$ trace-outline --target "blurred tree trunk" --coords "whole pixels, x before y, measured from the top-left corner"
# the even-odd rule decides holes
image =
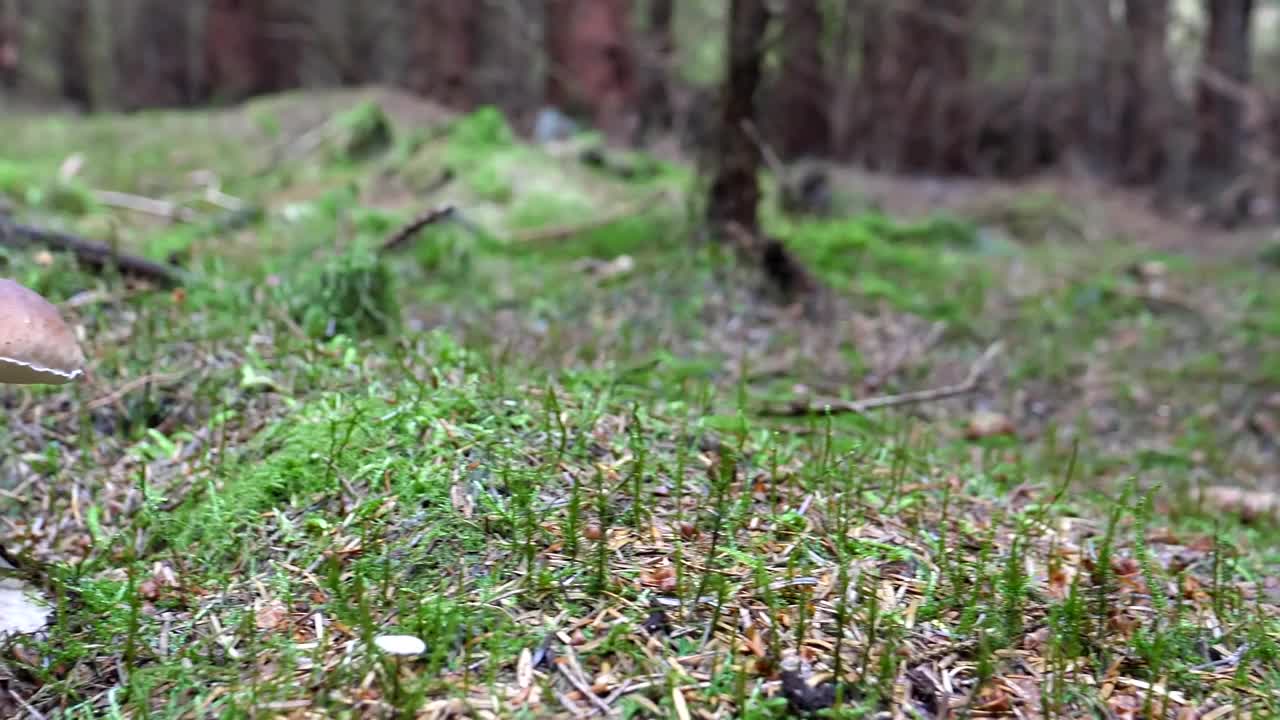
[[[765,38],[771,18],[768,0],[731,0],[729,13],[727,70],[722,88],[720,124],[716,148],[717,169],[709,191],[707,218],[713,238],[733,248],[735,254],[751,263],[763,273],[772,288],[787,302],[802,299],[811,318],[820,313],[829,321],[820,286],[812,274],[790,253],[782,242],[761,232],[758,217],[760,194],[758,182],[761,150],[749,127],[756,119],[757,94],[761,84],[765,52]]]
[[[1030,29],[1027,79],[1017,106],[1017,122],[1012,140],[1013,144],[1009,174],[1019,176],[1032,172],[1041,165],[1042,158],[1057,148],[1046,148],[1042,130],[1048,123],[1043,120],[1054,111],[1049,105],[1051,88],[1053,84],[1058,46],[1058,0],[1038,0],[1027,4],[1022,9],[1024,21]]]
[[[468,108],[472,103],[469,78],[476,60],[475,42],[481,7],[476,0],[416,0],[410,55],[409,89],[422,96],[431,98],[451,107]]]
[[[674,0],[650,0],[645,38],[644,64],[640,71],[643,85],[639,92],[639,135],[647,135],[652,132],[663,133],[669,132],[675,127],[670,86],[671,79],[670,75],[674,60],[675,42],[673,23],[674,11]]]
[[[707,213],[709,222],[720,233],[727,224],[734,223],[753,235],[758,229],[758,220],[760,151],[747,127],[755,118],[756,95],[761,80],[764,50],[763,41],[771,17],[765,0],[732,0],[730,8],[727,71],[721,99],[720,126],[717,141],[717,170],[710,189]]]
[[[204,31],[205,63],[210,94],[224,99],[235,100],[262,93],[275,92],[296,87],[300,81],[301,43],[302,30],[298,10],[285,1],[259,0],[210,0]]]
[[[23,31],[21,15],[17,0],[0,0],[0,87],[11,90],[17,88],[21,64],[21,39]]]
[[[1252,0],[1205,0],[1208,25],[1202,57],[1202,67],[1197,90],[1198,142],[1196,156],[1196,170],[1215,184],[1228,181],[1239,170],[1243,140],[1244,92],[1250,81],[1251,44],[1250,39],[1250,24],[1254,4]]]
[[[57,64],[62,96],[84,111],[94,110],[95,98],[92,65],[90,59],[92,43],[92,30],[93,26],[90,6],[78,0],[72,0],[60,6],[61,11],[51,30],[56,34]]]
[[[549,0],[473,0],[480,6],[481,18],[475,25],[475,63],[468,73],[467,83],[470,99],[476,104],[494,104],[506,110],[517,125],[527,125],[540,105],[544,103],[549,75],[543,62],[537,62],[539,53],[544,53],[547,34],[545,23]]]
[[[782,15],[781,66],[774,90],[770,95],[773,135],[780,155],[787,158],[829,155],[831,148],[831,98],[823,49],[824,16],[818,0],[789,0]]]
[[[117,0],[113,3],[111,23],[119,37],[114,49],[114,62],[121,75],[130,80],[120,86],[116,104],[125,109],[183,106],[202,100],[202,92],[193,82],[198,82],[201,75],[192,65],[200,65],[202,58],[193,58],[189,48],[197,46],[202,18],[192,14],[203,10],[200,3],[175,3],[168,0]]]
[[[889,9],[876,2],[860,3],[862,32],[860,51],[861,69],[857,99],[857,109],[852,112],[855,140],[851,143],[858,159],[873,170],[894,171],[900,166],[898,154],[900,144],[897,122],[889,121],[885,113],[892,112],[893,88],[904,84],[898,78],[901,70],[891,59],[891,49],[896,44],[892,35],[895,29],[894,23],[890,22]]]
[[[837,23],[831,61],[828,68],[832,99],[830,112],[831,124],[830,134],[833,154],[841,158],[847,158],[856,140],[852,135],[855,119],[854,106],[859,83],[860,69],[855,66],[858,35],[856,29],[859,12],[863,3],[859,0],[847,0],[840,4],[834,22]]]
[[[1114,171],[1115,158],[1119,157],[1119,118],[1124,95],[1122,64],[1124,38],[1112,13],[1112,0],[1077,0],[1080,44],[1078,51],[1078,86],[1085,148],[1093,170],[1105,175]]]
[[[970,98],[970,36],[976,29],[975,18],[976,0],[903,0],[890,4],[868,3],[864,11],[862,56],[864,69],[862,126],[867,142],[862,154],[873,168],[890,171],[906,170],[950,173],[972,171],[975,165],[973,136],[974,112]]]
[[[1124,67],[1125,89],[1119,117],[1119,179],[1129,183],[1150,183],[1161,173],[1175,109],[1167,44],[1169,20],[1169,0],[1127,0],[1125,7],[1125,21],[1128,37]]]
[[[574,22],[576,0],[545,0],[544,41],[547,66],[545,80],[545,102],[566,112],[576,112],[578,108],[571,87],[571,79],[573,56],[572,36],[571,29]]]
[[[949,172],[962,171],[972,166],[966,156],[969,152],[969,128],[972,121],[972,111],[966,100],[970,74],[969,37],[974,28],[973,19],[976,0],[917,0],[914,4],[895,11],[898,28],[894,35],[894,60],[903,69],[892,95],[895,122],[903,125],[907,137],[900,153],[907,168],[917,171]]]
[[[1058,33],[1058,19],[1059,5],[1058,0],[1037,0],[1026,5],[1023,11],[1029,15],[1027,19],[1028,26],[1032,28],[1030,68],[1032,77],[1050,79],[1054,70],[1056,54],[1059,40]]]
[[[629,136],[632,104],[636,95],[637,83],[629,27],[631,0],[547,0],[546,13],[545,41],[548,63],[546,86],[546,101],[569,113],[587,115],[610,139],[619,140]]]

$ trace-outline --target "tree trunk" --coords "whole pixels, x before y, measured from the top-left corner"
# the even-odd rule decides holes
[[[544,41],[546,59],[545,102],[565,112],[576,112],[580,110],[577,106],[572,79],[574,52],[571,29],[574,24],[576,0],[545,0]]]
[[[861,154],[872,168],[889,171],[965,172],[974,170],[972,138],[973,112],[969,102],[970,57],[969,36],[974,29],[975,0],[903,0],[890,4],[868,3],[864,12],[863,55],[864,77],[860,126],[867,141]]]
[[[1058,15],[1059,9],[1058,0],[1037,0],[1026,5],[1023,11],[1029,14],[1028,25],[1032,28],[1030,66],[1032,77],[1049,79],[1053,74],[1059,39],[1058,32]]]
[[[735,223],[750,234],[758,231],[758,204],[760,196],[758,178],[760,151],[747,127],[748,123],[754,122],[756,93],[761,81],[764,48],[763,42],[770,18],[766,0],[732,0],[730,8],[727,71],[721,102],[722,106],[717,148],[717,172],[711,186],[707,212],[709,221],[717,230],[730,223]]]
[[[912,170],[950,173],[971,170],[969,127],[972,121],[972,113],[966,101],[970,73],[969,44],[975,0],[917,0],[915,4],[895,10],[897,28],[893,49],[896,62],[905,71],[897,78],[901,84],[893,89],[893,104],[897,112],[888,116],[903,124],[907,138],[900,152],[906,167]]]
[[[18,7],[18,0],[0,0],[0,88],[12,90],[17,88],[21,61],[21,39],[23,30],[20,11]]]
[[[416,94],[434,99],[448,106],[465,109],[472,105],[469,77],[476,62],[475,41],[481,6],[476,0],[415,0],[415,20],[410,49],[411,67],[409,86]]]
[[[1250,81],[1250,23],[1254,2],[1250,0],[1206,0],[1206,9],[1209,23],[1203,53],[1203,65],[1197,91],[1198,145],[1196,155],[1196,171],[1215,185],[1229,180],[1240,167],[1244,108],[1243,95]]]
[[[546,47],[549,63],[546,87],[546,101],[569,113],[586,115],[612,140],[622,140],[629,135],[631,105],[636,93],[637,84],[629,30],[631,0],[548,0],[546,12]]]
[[[644,83],[639,93],[640,121],[639,135],[644,136],[654,132],[661,133],[670,132],[675,127],[670,86],[670,72],[674,62],[675,40],[673,28],[674,0],[650,0],[646,32],[644,64],[640,71]]]
[[[856,120],[855,111],[855,100],[859,82],[860,68],[855,67],[856,42],[859,38],[856,29],[862,3],[857,0],[847,0],[840,5],[833,22],[837,23],[831,58],[828,69],[832,100],[830,112],[830,135],[833,155],[842,159],[847,159],[856,142],[853,132]]]
[[[90,56],[93,43],[91,35],[93,25],[89,6],[77,0],[60,5],[58,23],[53,30],[57,37],[57,64],[62,96],[84,111],[94,110],[95,97]]]
[[[828,155],[831,149],[831,98],[823,49],[824,17],[818,0],[789,0],[782,17],[781,69],[769,101],[773,111],[773,134],[779,154],[787,158]]]
[[[1166,48],[1169,19],[1169,0],[1126,0],[1125,19],[1128,37],[1125,65],[1125,89],[1119,119],[1119,178],[1124,182],[1145,184],[1154,181],[1161,173],[1171,125],[1174,101],[1170,73],[1170,63]]]
[[[1051,86],[1054,80],[1055,61],[1058,47],[1058,0],[1038,0],[1023,6],[1024,20],[1031,31],[1029,35],[1030,50],[1028,57],[1029,72],[1018,107],[1013,143],[1011,165],[1006,171],[1015,177],[1034,172],[1054,149],[1046,147],[1042,131],[1048,123],[1044,119],[1054,110],[1048,106]]]
[[[1077,81],[1080,91],[1082,133],[1089,169],[1100,174],[1108,174],[1114,171],[1114,159],[1120,156],[1119,115],[1124,96],[1122,66],[1118,59],[1124,54],[1118,50],[1125,42],[1113,16],[1111,0],[1077,0],[1079,9],[1075,15],[1080,42],[1077,51]]]
[[[189,66],[193,59],[189,50],[196,42],[190,17],[193,4],[175,3],[165,0],[116,0],[112,23],[120,37],[115,47],[114,61],[121,74],[129,82],[121,83],[116,103],[125,109],[184,106],[201,99],[199,89],[189,84],[196,73]]]
[[[274,92],[295,87],[299,84],[301,56],[300,20],[286,2],[274,3],[270,0],[210,0],[204,36],[205,58],[210,94],[234,101],[259,93]]]
[[[854,139],[850,144],[856,152],[856,158],[873,170],[892,172],[899,168],[898,150],[901,145],[898,122],[885,122],[885,114],[893,111],[893,88],[905,84],[897,78],[901,71],[891,56],[892,49],[896,44],[892,36],[896,25],[891,21],[889,9],[876,2],[860,3],[862,32],[860,51],[861,69],[858,92],[855,96],[857,107],[851,111]]]

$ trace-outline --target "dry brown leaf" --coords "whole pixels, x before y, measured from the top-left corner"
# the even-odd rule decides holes
[[[643,586],[659,589],[660,591],[667,592],[674,590],[677,584],[676,577],[673,568],[669,565],[664,564],[642,574],[640,579]]]
[[[1117,720],[1137,720],[1142,710],[1142,701],[1133,693],[1126,692],[1113,694],[1106,702]]]
[[[255,613],[255,622],[258,629],[265,631],[276,630],[286,623],[288,616],[288,608],[278,598],[256,602]]]
[[[978,696],[976,705],[974,709],[981,712],[1006,713],[1011,711],[1013,706],[1013,699],[1008,692],[1001,687],[988,685],[983,687]]]

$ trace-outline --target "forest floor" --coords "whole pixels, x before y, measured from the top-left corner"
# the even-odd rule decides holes
[[[1280,282],[1280,246],[1264,233],[1212,234],[1145,213],[1134,197],[1052,177],[1016,186],[836,174],[836,218],[785,217],[768,186],[766,222],[832,291],[821,322],[771,300],[754,273],[735,266],[689,228],[700,180],[689,168],[627,153],[584,164],[582,139],[539,148],[517,140],[495,112],[456,116],[396,93],[370,90],[282,95],[215,112],[0,118],[0,211],[23,223],[73,232],[191,269],[181,289],[159,289],[84,270],[62,254],[0,248],[0,271],[55,299],[82,333],[92,376],[71,386],[6,388],[0,440],[0,541],[40,572],[0,571],[38,586],[54,607],[47,628],[0,641],[0,714],[42,717],[785,717],[826,708],[829,717],[1070,717],[1267,718],[1280,716]],[[407,219],[444,203],[458,210],[393,252],[377,249]],[[425,651],[400,658],[381,651],[378,638],[401,633],[424,640]]]

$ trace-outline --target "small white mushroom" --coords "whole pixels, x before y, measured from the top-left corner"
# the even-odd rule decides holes
[[[379,635],[374,638],[374,643],[384,652],[390,655],[401,656],[417,656],[425,652],[426,646],[424,641],[416,637],[408,635]]]
[[[64,384],[82,376],[85,358],[73,331],[61,316],[57,308],[37,293],[11,280],[0,278],[0,384]]]

